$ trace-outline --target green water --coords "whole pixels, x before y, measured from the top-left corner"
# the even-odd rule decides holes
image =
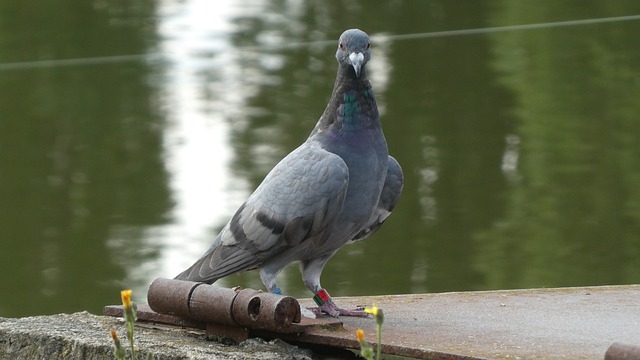
[[[333,296],[640,283],[640,73],[639,20],[468,35],[382,40],[379,36],[494,27],[640,14],[640,2],[628,0],[604,3],[600,1],[352,1],[343,6],[314,1],[236,4],[232,1],[165,1],[112,2],[68,0],[54,4],[0,0],[0,317],[88,310],[99,314],[103,305],[118,303],[120,288],[134,288],[134,300],[143,301],[147,284],[157,276],[171,277],[201,254],[234,211],[278,160],[304,140],[328,101],[335,74],[335,45],[316,42],[335,39],[345,28],[358,27],[375,36],[369,72],[378,100],[390,151],[405,169],[405,190],[397,209],[374,238],[343,249],[328,265],[321,281]],[[281,274],[280,286],[289,294],[308,297],[295,266]],[[261,286],[256,272],[229,277],[222,285]],[[73,59],[69,62],[28,62]]]

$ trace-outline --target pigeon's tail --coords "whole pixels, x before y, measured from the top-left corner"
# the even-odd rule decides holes
[[[190,267],[175,277],[176,280],[182,280],[212,284],[219,279],[224,277],[241,271],[255,269],[260,265],[258,258],[250,252],[235,246],[228,246],[220,245],[221,240],[219,235],[207,252]]]
[[[247,257],[243,259],[237,256],[233,256],[227,260],[230,261],[221,263],[217,258],[218,254],[207,253],[187,269],[175,277],[176,280],[181,280],[206,283],[211,284],[223,277],[245,270],[251,270],[257,268],[255,261],[255,257]]]
[[[181,273],[173,279],[180,280],[197,282],[201,282],[211,284],[218,280],[218,278],[213,278],[200,276],[199,271],[199,267],[200,266],[196,267],[197,263],[192,266]]]
[[[212,284],[223,276],[217,276],[211,267],[211,255],[215,250],[215,248],[221,243],[221,236],[219,233],[218,235],[210,247],[201,257],[185,270],[181,273],[177,275],[174,279],[188,281],[199,282]]]

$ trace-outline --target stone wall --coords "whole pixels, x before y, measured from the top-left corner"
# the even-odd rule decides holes
[[[70,314],[65,314],[19,318],[0,318],[0,359],[24,360],[41,359],[51,360],[66,359],[115,359],[113,352],[113,342],[110,336],[110,329],[115,327],[124,347],[128,347],[125,332],[123,319],[95,315],[85,312]],[[154,326],[138,323],[136,327],[136,351],[138,359],[145,359],[149,352],[154,360],[205,359],[311,359],[312,355],[308,350],[304,350],[279,340],[269,342],[259,339],[250,339],[238,345],[227,345],[205,340],[204,331],[179,329],[171,327]]]

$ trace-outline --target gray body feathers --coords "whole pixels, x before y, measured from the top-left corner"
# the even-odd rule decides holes
[[[222,230],[204,255],[176,278],[186,280],[211,283],[222,277],[242,271],[259,268],[262,280],[269,291],[276,291],[275,277],[282,268],[292,261],[300,261],[303,278],[308,289],[314,293],[321,289],[320,276],[325,263],[345,244],[364,239],[376,232],[392,211],[399,199],[403,184],[402,171],[397,161],[388,154],[387,145],[382,132],[375,98],[365,71],[365,65],[369,58],[369,41],[366,34],[358,30],[348,30],[342,34],[336,54],[339,66],[332,96],[323,114],[307,140],[278,163]]]

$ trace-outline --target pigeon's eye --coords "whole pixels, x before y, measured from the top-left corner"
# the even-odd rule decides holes
[[[367,45],[367,49],[369,49],[371,47],[371,43],[369,42]]]
[[[341,41],[339,44],[339,48],[343,50],[344,50],[345,47],[343,43]]]

